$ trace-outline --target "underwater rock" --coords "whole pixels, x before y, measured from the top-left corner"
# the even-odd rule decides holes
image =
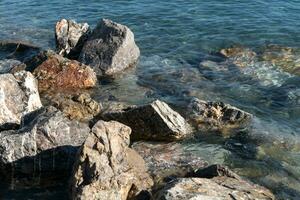
[[[67,117],[71,119],[75,119],[81,121],[85,121],[85,122],[90,120],[95,116],[99,114],[102,109],[102,105],[90,97],[90,95],[86,93],[83,93],[78,95],[72,96],[74,95],[65,95],[58,93],[56,96],[52,97],[49,101],[53,102],[53,106],[54,106],[61,110]]]
[[[248,113],[230,105],[222,102],[208,102],[194,98],[188,106],[188,112],[191,119],[192,124],[196,126],[198,130],[205,132],[208,131],[218,131],[225,135],[233,130],[240,130],[247,127],[250,123],[252,119],[252,114]]]
[[[77,161],[74,166],[74,170],[71,182],[72,199],[100,199],[123,200],[132,198],[140,192],[151,188],[153,181],[147,173],[144,160],[139,156],[137,152],[129,148],[131,129],[128,127],[118,122],[112,121],[108,122],[98,121],[92,129],[90,134],[82,146],[77,157]]]
[[[15,178],[19,175],[26,175],[27,178],[32,178],[37,174],[57,175],[57,173],[62,172],[61,177],[66,177],[71,169],[74,162],[75,155],[79,146],[83,143],[90,131],[88,125],[76,121],[72,121],[63,116],[63,113],[53,107],[46,107],[48,108],[43,108],[34,113],[27,115],[23,118],[23,126],[18,130],[4,131],[0,133],[0,161],[2,168],[2,172],[10,178],[9,171]]]
[[[194,170],[202,168],[207,166],[207,162],[200,158],[184,150],[181,144],[177,143],[159,143],[139,142],[132,144],[132,148],[138,152],[144,159],[146,163],[148,170],[149,174],[153,177],[155,183],[159,184],[167,178],[170,177],[185,177],[194,174]]]
[[[253,51],[251,49],[240,47],[231,47],[233,48],[222,49],[220,52],[222,55],[230,59],[231,62],[236,65],[240,67],[247,67],[248,65],[252,65],[253,63],[257,61],[257,54]]]
[[[224,199],[229,200],[233,199],[266,200],[270,200],[275,199],[274,195],[267,189],[261,186],[243,180],[237,175],[224,167],[215,165],[202,170],[202,175],[209,178],[194,177],[192,178],[179,178],[170,182],[164,187],[157,192],[152,199],[159,200],[184,200],[199,199],[203,200],[218,199]]]
[[[88,24],[86,23],[76,23],[75,21],[71,20],[62,19],[56,23],[55,31],[56,45],[57,51],[60,55],[65,56],[69,57],[67,58],[77,59],[84,44],[88,37],[90,33],[91,32]]]
[[[39,91],[41,92],[49,90],[56,91],[62,91],[76,89],[85,89],[93,87],[96,85],[97,79],[95,72],[90,67],[80,63],[78,61],[72,60],[67,59],[57,54],[50,55],[49,57],[36,68],[33,73],[39,82]]]
[[[9,73],[13,72],[15,68],[20,68],[18,67],[25,68],[25,65],[21,62],[17,60],[11,59],[3,59],[5,60],[0,60],[0,74]]]
[[[38,91],[37,82],[33,75],[29,72],[21,71],[13,74],[0,74],[0,129],[5,129],[14,128],[20,125],[22,116],[23,116],[38,109],[42,106],[39,95]]]
[[[0,59],[14,59],[23,62],[28,59],[37,54],[40,52],[40,48],[32,44],[26,42],[20,41],[6,40],[2,41],[4,40],[0,41],[0,51],[3,56],[4,54],[4,57],[0,57]]]
[[[140,51],[134,40],[134,35],[131,30],[127,27],[123,25],[119,24],[107,19],[102,19],[94,30],[85,44],[83,48],[79,57],[79,61],[85,64],[89,65],[96,71],[97,75],[112,75],[116,73],[120,72],[136,63],[140,54]]]
[[[189,125],[183,117],[178,113],[173,110],[165,103],[161,101],[158,100],[146,105],[135,107],[130,107],[119,111],[111,112],[107,112],[102,115],[104,120],[114,120],[123,123],[128,126],[132,128],[132,133],[131,140],[141,140],[164,141],[172,141],[182,139],[188,136],[191,130]]]

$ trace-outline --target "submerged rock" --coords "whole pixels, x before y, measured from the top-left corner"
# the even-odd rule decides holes
[[[129,148],[131,129],[123,124],[113,121],[108,122],[100,121],[92,128],[92,131],[81,148],[78,155],[76,164],[74,166],[74,173],[71,182],[72,199],[97,199],[124,200],[132,198],[140,192],[151,188],[153,182],[149,175],[147,174],[144,161],[135,151]]]
[[[14,70],[14,68],[17,68],[21,67],[25,68],[25,65],[21,62],[17,60],[11,59],[3,59],[5,60],[0,60],[0,74],[9,73],[13,72]]]
[[[112,75],[116,73],[120,72],[136,63],[140,54],[139,48],[135,43],[134,39],[134,35],[131,30],[127,27],[123,25],[113,22],[107,19],[102,19],[97,26],[93,31],[87,42],[85,43],[80,55],[79,61],[91,66],[95,70],[98,75]]]
[[[82,48],[90,33],[90,29],[88,24],[86,23],[76,23],[75,21],[71,20],[62,19],[56,23],[55,31],[56,45],[57,50],[60,55],[75,59],[78,58],[79,55]]]
[[[248,113],[230,105],[222,102],[208,102],[194,98],[191,102],[188,107],[188,112],[192,123],[196,126],[198,130],[205,132],[206,131],[218,131],[224,134],[232,133],[232,130],[240,130],[248,126],[252,119],[252,114]]]
[[[21,71],[13,74],[0,74],[0,129],[6,129],[13,128],[20,125],[22,116],[23,116],[38,109],[42,106],[39,95],[38,91],[37,82],[33,75],[29,72]]]
[[[95,72],[89,67],[74,60],[69,60],[59,55],[54,54],[50,56],[48,53],[49,57],[36,68],[33,73],[39,81],[39,91],[43,92],[49,90],[62,91],[76,89],[85,89],[93,87],[96,85],[97,79]]]
[[[3,41],[0,41],[0,50],[1,54],[0,55],[0,59],[14,59],[19,60],[22,62],[39,53],[40,49],[40,48],[36,46],[26,42],[22,41],[14,41],[7,40]]]
[[[23,120],[23,124],[26,124],[18,130],[10,131],[4,131],[0,133],[0,163],[2,167],[2,171],[4,175],[9,176],[6,178],[14,178],[22,174],[29,179],[39,174],[39,176],[61,176],[60,178],[66,177],[69,173],[65,173],[71,170],[78,147],[83,143],[90,131],[88,125],[67,119],[60,111],[53,107],[46,107],[48,108],[43,108],[37,112],[25,116]],[[63,172],[65,174],[59,174],[59,172]]]
[[[190,152],[186,152],[181,144],[177,143],[158,143],[140,142],[132,144],[132,148],[138,152],[144,159],[146,163],[149,173],[153,178],[156,184],[162,183],[166,178],[171,177],[184,177],[189,176],[194,173],[195,170],[207,166],[207,162],[200,158],[194,155]]]
[[[257,61],[257,55],[255,52],[248,48],[238,47],[233,47],[231,48],[223,49],[219,52],[223,55],[231,60],[233,64],[234,64],[240,67],[247,67],[248,65],[252,65],[253,63]]]
[[[157,100],[147,105],[136,107],[131,107],[121,110],[122,111],[108,112],[103,114],[103,120],[115,120],[120,122],[132,128],[132,139],[135,140],[172,141],[181,139],[187,137],[191,130],[189,125],[183,117],[178,113],[173,110],[165,103],[161,101]]]
[[[211,166],[207,168],[202,170],[202,174],[205,178],[200,177],[186,178],[180,178],[169,183],[155,194],[153,199],[158,200],[186,200],[199,199],[203,200],[218,199],[224,199],[229,200],[233,199],[266,200],[270,200],[275,199],[274,195],[267,189],[261,186],[243,180],[237,175],[229,170],[225,167],[219,166]]]

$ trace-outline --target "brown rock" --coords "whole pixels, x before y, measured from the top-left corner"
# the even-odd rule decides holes
[[[231,47],[233,48],[222,49],[220,52],[221,54],[230,59],[231,62],[240,67],[245,67],[254,63],[257,59],[257,54],[253,51],[251,49],[240,47]]]

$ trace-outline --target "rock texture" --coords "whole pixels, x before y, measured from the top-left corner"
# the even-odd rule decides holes
[[[158,143],[140,142],[132,144],[132,148],[138,152],[144,159],[146,163],[149,173],[153,178],[156,184],[159,184],[169,177],[183,177],[190,176],[197,169],[203,168],[207,166],[207,162],[200,158],[190,152],[185,151],[182,145],[178,143]]]
[[[120,72],[136,63],[140,54],[139,49],[135,43],[134,39],[134,35],[131,30],[127,27],[123,25],[113,22],[107,19],[102,19],[92,33],[88,40],[84,45],[84,46],[79,57],[79,61],[91,66],[95,70],[98,75],[111,75]]]
[[[14,68],[22,67],[22,65],[25,69],[25,65],[19,61],[18,60],[10,59],[3,59],[5,60],[0,60],[0,74],[9,73],[14,71]]]
[[[219,131],[224,134],[228,133],[235,129],[238,130],[247,127],[252,119],[252,115],[248,113],[230,105],[222,102],[208,102],[194,98],[191,102],[188,107],[188,111],[192,122],[199,130],[204,131]]]
[[[39,95],[37,85],[37,81],[30,72],[22,71],[13,74],[1,74],[0,77],[0,129],[8,129],[8,128],[20,125],[21,119],[25,114],[29,113],[38,109],[42,106]]]
[[[62,171],[65,173],[62,177],[67,176],[67,172],[71,170],[75,155],[79,146],[83,143],[90,131],[88,125],[67,119],[60,111],[53,107],[47,107],[29,115],[26,115],[23,119],[23,124],[26,124],[18,130],[10,131],[4,131],[0,133],[0,163],[4,169],[7,176],[10,171],[15,177],[18,174],[25,174],[27,178],[32,177],[29,175],[44,174],[42,173],[48,174],[52,173],[52,175]],[[9,175],[8,178],[12,178]]]
[[[71,20],[62,19],[56,23],[55,31],[56,45],[57,50],[60,55],[66,56],[74,59],[78,58],[80,52],[82,48],[90,33],[90,29],[88,24],[86,23],[76,23],[75,21]]]
[[[147,105],[136,107],[130,107],[121,111],[109,112],[102,115],[105,120],[115,120],[125,124],[126,125],[131,127],[133,132],[131,138],[134,140],[154,140],[172,141],[181,139],[187,137],[191,130],[188,124],[182,116],[173,110],[165,103],[161,101],[157,100]]]
[[[49,56],[44,62],[35,69],[33,74],[35,75],[39,82],[39,91],[43,92],[49,90],[62,91],[76,89],[85,89],[89,88],[94,87],[97,81],[96,75],[92,69],[88,66],[82,64],[74,60],[69,60],[58,55],[54,54]]]
[[[246,67],[253,64],[255,62],[257,62],[257,54],[253,51],[251,49],[240,47],[233,47],[231,48],[223,49],[219,52],[223,55],[228,58],[236,65],[240,67]]]
[[[97,199],[124,200],[132,198],[141,191],[151,188],[153,183],[146,171],[145,164],[142,158],[133,150],[129,148],[129,140],[131,129],[123,124],[113,121],[109,122],[99,121],[92,129],[90,134],[81,148],[79,152],[76,164],[74,166],[74,174],[71,183],[72,199]]]
[[[258,185],[253,184],[242,179],[232,172],[226,168],[221,166],[211,166],[206,169],[203,169],[202,175],[209,176],[209,178],[194,177],[192,178],[180,178],[167,184],[166,186],[155,194],[153,199],[158,200],[193,200],[197,199],[206,200],[210,200],[214,199],[219,200],[245,199],[252,200],[270,200],[275,199],[274,195],[267,189]]]

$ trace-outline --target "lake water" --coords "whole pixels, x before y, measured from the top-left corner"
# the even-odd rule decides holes
[[[170,103],[174,108],[182,109],[186,104],[189,98],[193,96],[206,100],[226,102],[251,113],[255,116],[252,129],[248,139],[238,140],[232,138],[224,141],[215,138],[207,139],[198,138],[184,143],[185,151],[198,155],[213,163],[222,163],[231,167],[235,172],[269,188],[281,199],[300,199],[300,77],[294,74],[286,72],[276,65],[269,65],[263,62],[257,62],[238,70],[227,63],[225,59],[217,54],[221,49],[237,45],[253,49],[257,52],[263,51],[268,45],[273,44],[283,47],[289,47],[300,48],[300,1],[296,0],[221,0],[196,0],[190,1],[176,0],[166,1],[132,0],[101,1],[61,0],[44,1],[36,0],[0,0],[0,40],[15,39],[29,41],[44,48],[54,48],[54,26],[57,20],[64,18],[73,19],[79,22],[88,22],[93,28],[101,18],[108,18],[128,26],[132,29],[135,34],[136,41],[141,50],[140,62],[136,68],[128,70],[117,79],[101,81],[101,86],[95,90],[93,94],[95,98],[101,101],[112,99],[132,104],[142,104],[158,98]],[[2,190],[6,199],[22,199],[26,197],[34,199],[41,196],[58,199],[65,194],[54,188],[46,191],[37,189],[33,190],[19,190],[14,192]],[[223,68],[214,66],[206,68],[199,63],[210,61],[222,64]],[[299,62],[300,54],[296,54],[294,62]]]

